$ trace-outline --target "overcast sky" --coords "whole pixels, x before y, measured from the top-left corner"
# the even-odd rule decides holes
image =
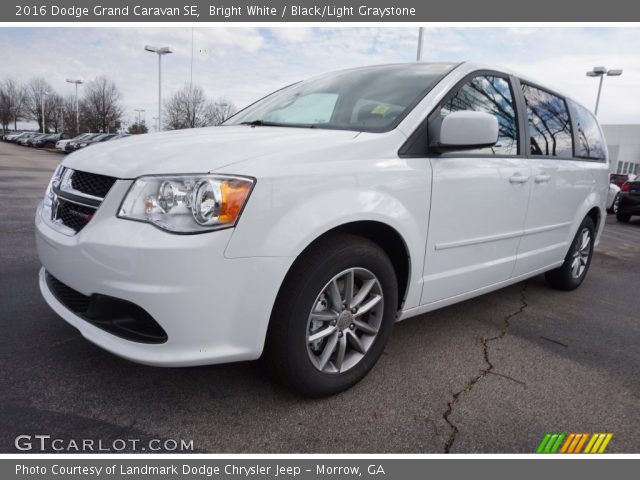
[[[606,77],[600,109],[601,123],[640,123],[640,28],[576,28],[564,27],[462,28],[436,27],[425,30],[424,61],[453,61],[472,60],[509,67],[577,99],[593,110],[598,80],[584,76],[593,65],[624,69],[623,77]],[[225,96],[241,107],[282,86],[325,71],[381,63],[414,61],[418,28],[194,28],[193,82],[203,87],[210,96]],[[148,124],[157,114],[157,57],[143,50],[144,45],[171,46],[175,53],[163,59],[163,93],[169,94],[190,81],[192,28],[188,27],[137,28],[22,28],[0,27],[0,79],[8,75],[24,82],[35,76],[44,76],[60,94],[73,93],[73,86],[64,82],[69,77],[88,79],[104,74],[113,79],[123,93],[129,121],[135,118],[134,109],[145,109]]]

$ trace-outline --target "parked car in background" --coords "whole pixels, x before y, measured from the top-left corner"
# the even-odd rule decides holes
[[[23,135],[27,133],[28,132],[17,131],[15,132],[8,133],[3,136],[3,140],[7,141],[8,142],[16,142],[17,139]]]
[[[31,147],[35,146],[35,142],[48,136],[48,134],[44,134],[40,133],[29,138],[25,141],[25,145]]]
[[[276,376],[298,392],[314,397],[337,393],[360,381],[383,353],[395,321],[413,317],[544,273],[550,287],[569,291],[580,286],[589,271],[593,249],[604,229],[609,167],[606,144],[595,116],[578,102],[508,70],[473,64],[415,62],[353,69],[319,76],[284,88],[256,102],[217,127],[136,136],[120,143],[107,142],[66,157],[55,171],[36,215],[36,242],[42,265],[38,280],[43,297],[54,310],[92,342],[124,358],[145,364],[178,367],[257,359],[264,353]]]
[[[89,133],[82,133],[72,138],[62,139],[57,142],[56,143],[55,148],[59,151],[64,151],[67,144],[71,142],[79,142],[95,134]]]
[[[115,137],[118,134],[112,133],[103,133],[87,141],[80,144],[80,148],[82,148],[95,144],[103,142],[108,141]]]
[[[71,152],[79,149],[81,144],[85,146],[88,142],[97,137],[104,134],[98,133],[91,133],[80,136],[69,141],[65,146],[65,152]]]
[[[632,216],[640,215],[640,180],[632,180],[624,183],[620,191],[616,215],[617,220],[624,223],[629,222]]]
[[[51,134],[46,134],[42,136],[35,138],[30,141],[30,146],[38,148],[54,148],[57,142],[62,139],[69,139],[70,135],[66,133],[53,133]]]
[[[621,189],[618,185],[614,183],[609,183],[609,189],[607,199],[607,213],[617,213],[617,210],[619,198],[619,193]]]
[[[9,141],[25,132],[21,131],[7,131],[2,134],[2,140],[5,141]]]
[[[36,132],[35,132],[30,132],[20,136],[16,143],[17,143],[23,146],[27,146],[29,141],[33,138],[44,134]]]
[[[117,134],[108,141],[112,141],[117,140],[119,139],[129,137],[132,135],[128,133],[120,133],[118,134]]]
[[[625,182],[635,180],[636,176],[635,174],[611,174],[610,177],[610,181],[611,183],[615,183],[620,189]]]

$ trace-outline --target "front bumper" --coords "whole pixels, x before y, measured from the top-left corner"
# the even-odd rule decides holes
[[[618,213],[625,215],[640,215],[640,195],[636,194],[631,195],[627,194],[620,194],[618,206]]]
[[[51,308],[95,344],[121,357],[144,364],[163,366],[188,366],[256,359],[261,355],[271,312],[279,287],[293,259],[289,257],[225,258],[224,251],[233,234],[232,229],[197,235],[176,235],[161,231],[151,225],[117,218],[116,213],[121,200],[130,186],[131,181],[117,181],[89,224],[75,236],[66,236],[56,231],[43,221],[39,209],[36,215],[36,245],[43,268],[40,273],[40,288],[43,296]],[[167,341],[160,344],[140,343],[116,336],[91,324],[66,307],[53,295],[45,279],[45,270],[69,287],[86,296],[103,295],[131,302],[148,312],[167,334]]]

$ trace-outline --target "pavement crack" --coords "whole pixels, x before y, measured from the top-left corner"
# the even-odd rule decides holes
[[[443,418],[450,428],[450,434],[444,446],[444,453],[450,453],[452,447],[459,433],[459,428],[450,418],[461,395],[469,393],[475,386],[479,382],[485,377],[490,374],[494,374],[524,385],[524,383],[506,375],[493,372],[495,367],[490,358],[490,344],[494,342],[499,341],[505,337],[512,325],[512,319],[524,312],[528,305],[526,296],[526,292],[528,285],[528,281],[525,281],[520,292],[520,305],[518,309],[510,313],[503,318],[503,324],[499,333],[492,337],[482,337],[481,342],[483,349],[483,360],[485,364],[484,368],[481,368],[479,374],[471,378],[462,389],[452,394],[451,398],[447,404],[447,408],[443,415]]]

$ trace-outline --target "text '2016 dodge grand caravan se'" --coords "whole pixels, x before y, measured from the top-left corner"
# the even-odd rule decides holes
[[[415,63],[358,68],[319,76],[277,91],[236,114],[222,126],[132,137],[71,154],[57,168],[36,217],[41,293],[52,308],[92,342],[124,358],[150,365],[187,366],[256,359],[264,353],[277,376],[308,397],[341,392],[364,377],[381,355],[395,322],[544,273],[551,286],[569,291],[583,282],[602,227],[608,186],[608,159],[601,131],[592,113],[571,99],[507,71],[473,64]]]

